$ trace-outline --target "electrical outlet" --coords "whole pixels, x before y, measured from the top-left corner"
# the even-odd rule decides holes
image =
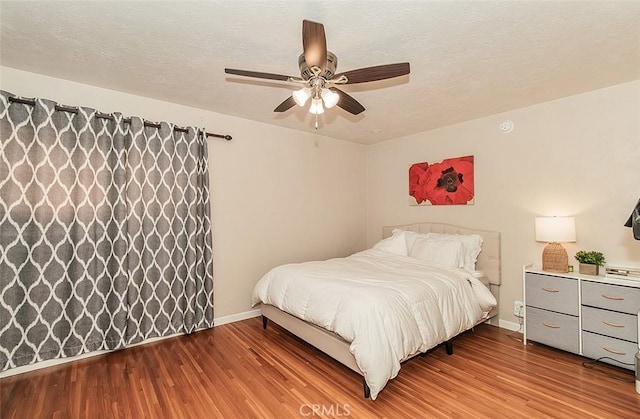
[[[524,306],[522,301],[515,301],[514,304],[514,315],[521,318],[524,317]]]

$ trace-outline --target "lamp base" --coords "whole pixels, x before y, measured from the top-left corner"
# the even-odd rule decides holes
[[[552,272],[564,273],[568,272],[568,256],[566,251],[560,243],[553,242],[546,245],[543,251],[542,258],[542,270]]]

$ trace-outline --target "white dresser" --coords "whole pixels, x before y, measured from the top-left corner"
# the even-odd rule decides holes
[[[525,316],[524,343],[529,340],[537,342],[629,369],[634,369],[635,354],[638,350],[638,313],[640,309],[640,281],[567,273],[556,273],[543,271],[532,267],[526,267],[523,272]]]

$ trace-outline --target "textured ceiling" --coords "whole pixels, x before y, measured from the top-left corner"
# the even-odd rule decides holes
[[[342,87],[365,106],[366,111],[355,117],[336,107],[319,117],[319,134],[369,144],[640,78],[640,1],[588,2],[564,1],[446,1],[225,1],[115,2],[111,1],[29,2],[0,1],[0,63],[5,66],[186,105],[314,133],[314,116],[298,106],[280,115],[272,111],[297,85],[224,75],[225,67],[298,76],[297,59],[302,50],[301,29],[303,18],[324,23],[329,50],[338,55],[338,71],[405,61],[411,62],[411,74],[397,79]]]

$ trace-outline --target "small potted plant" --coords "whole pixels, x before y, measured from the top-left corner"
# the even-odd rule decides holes
[[[599,266],[604,265],[605,261],[605,257],[601,252],[593,251],[586,251],[580,250],[575,254],[575,258],[579,263],[579,271],[581,274],[594,275],[599,275]]]

